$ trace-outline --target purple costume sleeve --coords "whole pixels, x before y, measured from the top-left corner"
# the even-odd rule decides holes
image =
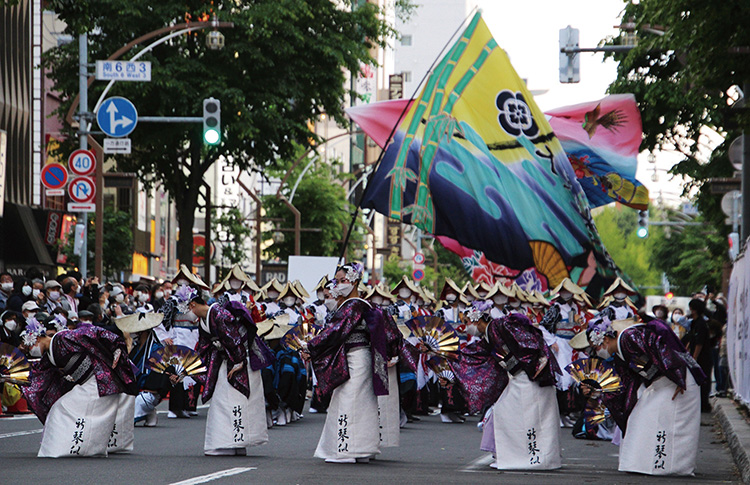
[[[508,384],[509,378],[507,373],[501,366],[490,345],[483,339],[463,347],[456,360],[448,361],[457,379],[457,383],[471,413],[481,412],[484,408],[496,402]]]
[[[40,420],[44,423],[51,407],[57,400],[74,387],[75,383],[65,379],[62,369],[75,354],[85,354],[97,383],[99,396],[104,396],[122,393],[136,395],[139,391],[132,363],[128,358],[127,348],[123,339],[115,334],[100,327],[92,326],[84,326],[76,329],[59,332],[54,336],[52,348],[56,365],[52,364],[46,353],[40,361],[32,365],[30,377],[31,385],[24,388],[24,394],[30,406]],[[119,349],[120,353],[117,365],[112,367],[115,354]]]
[[[308,343],[308,349],[318,382],[317,391],[320,397],[327,395],[350,378],[345,346],[347,339],[358,324],[364,320],[369,334],[373,369],[373,387],[376,395],[386,395],[388,389],[387,366],[387,339],[383,312],[378,309],[374,309],[365,301],[357,298],[353,298],[344,302],[332,315],[328,326],[317,336]]]
[[[683,389],[686,387],[686,380],[688,369],[693,375],[697,383],[701,384],[705,379],[705,375],[685,350],[673,332],[661,321],[655,320],[644,325],[638,325],[624,329],[618,339],[618,343],[624,362],[618,355],[615,359],[616,369],[621,378],[622,388],[620,392],[603,395],[603,400],[624,435],[628,418],[637,401],[637,393],[641,384],[648,386],[658,377],[665,377]]]
[[[553,354],[544,341],[542,332],[537,328],[533,326],[528,318],[519,314],[512,314],[508,316],[497,319],[490,323],[488,327],[488,334],[496,352],[502,355],[508,352],[509,356],[505,359],[509,372],[513,373],[519,369],[524,371],[530,379],[543,387],[554,385],[556,381],[556,374],[562,373]]]
[[[230,312],[214,304],[209,310],[208,319],[209,335],[201,330],[198,344],[196,348],[207,368],[207,372],[203,380],[204,386],[202,396],[203,402],[208,402],[211,398],[218,380],[219,372],[222,362],[227,360],[227,374],[235,365],[244,364],[248,356],[246,348],[247,338],[247,330],[240,320],[236,320]],[[233,374],[228,380],[229,384],[246,397],[250,395],[248,372],[246,366]]]

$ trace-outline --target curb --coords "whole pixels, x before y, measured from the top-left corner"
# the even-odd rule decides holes
[[[712,413],[719,423],[726,438],[730,450],[736,466],[739,472],[742,482],[746,484],[750,483],[750,426],[736,408],[732,400],[725,398],[712,398]]]

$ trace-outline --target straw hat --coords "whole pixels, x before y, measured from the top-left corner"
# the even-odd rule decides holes
[[[404,275],[397,285],[391,290],[392,295],[397,295],[400,288],[405,287],[409,289],[413,293],[419,293],[418,288]]]
[[[454,292],[457,294],[457,298],[463,295],[462,291],[454,281],[450,278],[445,278],[445,282],[439,296],[439,300],[445,300],[445,297],[448,292]]]
[[[282,313],[273,318],[266,319],[256,324],[257,330],[257,335],[267,340],[270,340],[282,338],[290,328],[289,321],[290,323],[290,315],[286,313]]]
[[[132,314],[117,318],[114,321],[117,327],[124,333],[136,333],[154,328],[161,324],[165,314],[159,313],[153,313],[137,312]]]
[[[307,292],[302,284],[299,280],[293,280],[291,284],[295,289],[300,296],[301,294],[301,298],[309,298],[310,296],[308,292]]]
[[[620,288],[629,295],[635,295],[636,291],[624,282],[621,277],[618,276],[612,284],[602,295],[607,296],[614,294],[618,288]]]
[[[499,282],[497,282],[485,299],[491,299],[499,293],[504,295],[507,297],[514,297],[514,293],[510,288]]]
[[[190,283],[198,287],[206,290],[210,290],[209,286],[198,276],[189,271],[186,266],[182,264],[174,278],[172,280],[173,285],[179,280],[184,278]]]

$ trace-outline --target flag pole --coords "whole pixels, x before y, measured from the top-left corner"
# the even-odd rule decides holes
[[[349,240],[363,201],[371,185],[371,180],[378,168],[389,145],[397,129],[411,104],[406,104],[393,127],[384,145],[381,149],[380,153],[369,175],[365,186],[352,214],[352,219],[348,227],[347,232],[343,241],[339,257],[338,265],[342,264],[344,260]],[[432,72],[439,59],[441,59],[448,46],[451,45],[455,37],[461,32],[465,25],[475,14],[479,6],[475,6],[454,32],[439,53],[415,89],[410,99],[414,99],[419,90],[425,81]]]

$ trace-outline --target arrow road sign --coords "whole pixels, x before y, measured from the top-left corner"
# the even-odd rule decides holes
[[[72,180],[68,188],[68,193],[72,201],[79,203],[86,203],[93,200],[95,193],[95,185],[94,180],[90,177],[79,177]]]
[[[107,136],[114,137],[123,137],[129,135],[134,129],[138,120],[138,115],[134,104],[125,98],[119,97],[111,97],[104,101],[97,112],[97,122],[100,128]]]
[[[49,163],[42,168],[41,177],[42,184],[49,189],[59,189],[65,186],[68,180],[68,173],[66,168],[62,165],[58,163]]]

